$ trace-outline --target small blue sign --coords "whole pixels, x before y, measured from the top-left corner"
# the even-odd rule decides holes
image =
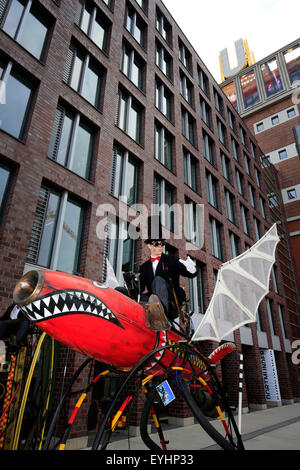
[[[165,381],[156,387],[158,393],[164,405],[166,406],[172,401],[175,399],[175,396],[167,380]]]

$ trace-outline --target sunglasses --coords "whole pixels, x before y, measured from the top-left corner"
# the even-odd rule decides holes
[[[153,241],[152,240],[151,245],[155,247],[162,246],[162,247],[165,246],[165,242],[163,241]]]

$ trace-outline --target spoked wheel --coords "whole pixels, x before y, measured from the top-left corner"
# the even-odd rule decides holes
[[[231,411],[226,401],[222,386],[212,368],[208,366],[209,375],[211,379],[208,384],[201,376],[189,376],[188,380],[184,380],[183,376],[188,369],[184,367],[179,368],[173,367],[175,369],[182,370],[182,376],[173,380],[174,385],[177,389],[176,395],[182,395],[191,411],[193,415],[207,435],[222,449],[227,450],[244,450],[243,443]],[[168,436],[166,431],[162,428],[158,414],[158,403],[160,399],[154,385],[148,392],[141,418],[140,427],[141,437],[146,446],[151,450],[156,451],[160,451],[167,450]],[[160,446],[148,432],[149,418],[152,415],[158,435]],[[172,384],[172,375],[167,378]],[[225,421],[224,413],[227,416]]]
[[[105,427],[113,412],[114,407],[124,389],[130,380],[139,377],[143,388],[148,390],[144,407],[141,417],[140,428],[142,440],[150,450],[159,451],[167,451],[167,442],[159,418],[157,402],[160,399],[157,394],[155,386],[150,387],[151,382],[155,383],[158,376],[162,383],[166,378],[174,388],[175,395],[182,394],[192,413],[206,433],[224,450],[244,450],[243,443],[231,411],[226,401],[222,386],[209,363],[197,350],[183,341],[175,346],[171,344],[157,349],[145,356],[128,374],[115,396],[100,425],[91,450],[97,450],[100,445],[101,450],[105,450],[109,441],[105,437]],[[152,364],[157,352],[172,348],[175,353],[171,364],[167,367],[163,367],[159,375],[155,372],[144,374],[148,364]],[[215,415],[219,416],[221,423],[216,427],[205,415],[211,416],[211,406],[207,407],[207,399],[203,404],[193,389],[201,386],[200,391],[209,396],[216,411]],[[150,415],[152,415],[159,438],[160,445],[152,439],[147,428]],[[209,385],[204,381],[205,373],[210,377]],[[181,444],[177,442],[172,444],[178,448]],[[223,412],[227,413],[227,423],[224,418]]]
[[[152,388],[147,395],[147,398],[141,416],[140,427],[141,437],[144,443],[150,450],[156,451],[163,451],[168,449],[169,438],[167,431],[163,427],[160,421],[158,412],[157,411],[159,398],[155,388]],[[181,392],[190,409],[204,431],[224,450],[236,450],[237,448],[233,441],[228,441],[229,435],[225,429],[224,435],[216,429],[215,424],[211,424],[209,418],[204,415],[188,386],[182,384]],[[154,435],[149,434],[148,429],[149,417],[152,416],[158,436],[160,445],[154,440]]]

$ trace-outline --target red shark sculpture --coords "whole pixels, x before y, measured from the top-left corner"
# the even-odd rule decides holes
[[[155,349],[184,340],[180,334],[172,330],[155,332],[148,326],[144,308],[135,301],[117,291],[98,282],[60,272],[45,270],[34,270],[25,274],[16,285],[13,296],[16,304],[20,306],[27,317],[50,336],[72,349],[92,358],[121,370],[130,370],[146,355]],[[176,350],[176,345],[171,349],[159,350],[148,365],[145,372],[157,373],[173,361]],[[212,353],[208,361],[215,364],[228,353],[235,349],[235,344],[228,343]],[[205,369],[205,364],[198,361],[197,365],[200,373]]]

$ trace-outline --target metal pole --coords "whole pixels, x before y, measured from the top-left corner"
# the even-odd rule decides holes
[[[239,395],[238,414],[238,426],[240,434],[241,434],[241,430],[242,412],[242,400],[243,380],[243,354],[241,353],[239,353]]]

